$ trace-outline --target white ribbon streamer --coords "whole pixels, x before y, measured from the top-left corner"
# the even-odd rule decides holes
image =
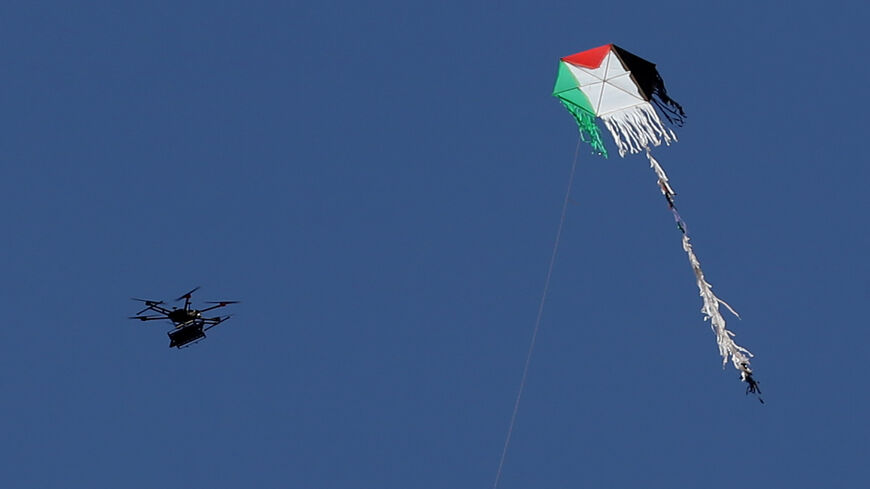
[[[669,129],[665,127],[652,106],[647,102],[638,105],[600,116],[611,133],[618,147],[620,156],[624,156],[626,152],[637,153],[652,146],[658,146],[663,142],[668,145],[677,139],[674,133]]]

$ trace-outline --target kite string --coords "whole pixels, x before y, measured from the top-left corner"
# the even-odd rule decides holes
[[[578,141],[571,169],[556,236],[541,297],[530,343],[527,353],[519,387],[512,412],[495,479],[492,489],[497,489],[512,435],[521,399],[523,394],[534,349],[541,322],[545,304],[556,259],[569,203],[571,191],[576,170],[581,140]]]

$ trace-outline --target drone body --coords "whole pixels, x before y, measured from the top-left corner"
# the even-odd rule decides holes
[[[175,301],[185,300],[183,308],[172,307],[171,309],[163,306],[164,302],[133,298],[133,300],[143,302],[146,307],[130,318],[142,321],[167,320],[173,324],[175,329],[167,333],[170,339],[170,347],[182,348],[205,337],[205,331],[232,317],[230,316],[203,317],[203,313],[232,304],[239,301],[226,301],[206,302],[214,305],[201,309],[195,309],[191,307],[191,301],[192,293],[200,289],[197,287],[187,293],[179,297]],[[148,311],[157,314],[144,315]]]
[[[198,319],[202,317],[201,311],[196,310],[180,309],[174,308],[167,314],[167,318],[177,325],[181,324]]]

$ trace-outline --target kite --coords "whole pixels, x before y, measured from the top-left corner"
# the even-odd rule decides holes
[[[711,284],[707,282],[699,261],[690,242],[686,224],[678,212],[675,203],[675,193],[663,168],[651,154],[651,147],[670,144],[677,140],[672,128],[682,126],[686,117],[683,108],[669,96],[656,65],[613,44],[609,44],[561,58],[557,77],[553,93],[573,116],[579,128],[582,141],[588,143],[597,154],[608,157],[597,121],[600,120],[612,136],[621,157],[643,151],[657,177],[658,185],[682,235],[682,245],[692,267],[703,304],[702,311],[705,321],[709,320],[725,367],[729,359],[747,385],[746,394],[754,393],[763,404],[758,383],[753,377],[749,359],[753,354],[733,341],[735,334],[726,327],[726,322],[720,311],[720,304],[739,318],[738,314],[724,301],[713,293]]]

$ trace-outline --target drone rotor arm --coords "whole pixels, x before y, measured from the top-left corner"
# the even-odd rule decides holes
[[[153,305],[151,305],[147,307],[136,313],[137,315],[141,315],[145,312],[150,310],[161,314],[168,315],[171,311],[165,308],[159,306]]]
[[[160,306],[160,304],[163,304],[163,301],[156,301],[136,298],[132,298],[132,300],[144,303],[146,307],[137,313],[137,315],[140,315],[146,311],[151,310],[158,312],[162,314],[168,314],[170,311],[164,307]]]
[[[210,324],[202,331],[206,331],[223,322],[229,319],[232,315],[227,315],[227,316],[203,319],[203,323]]]
[[[138,315],[136,316],[130,316],[129,319],[137,319],[141,321],[165,320],[166,320],[170,319],[166,316],[146,316]]]
[[[227,305],[239,303],[239,301],[212,301],[210,302],[205,302],[208,304],[216,304],[214,305],[200,310],[200,312],[204,312],[208,311],[227,306]]]

